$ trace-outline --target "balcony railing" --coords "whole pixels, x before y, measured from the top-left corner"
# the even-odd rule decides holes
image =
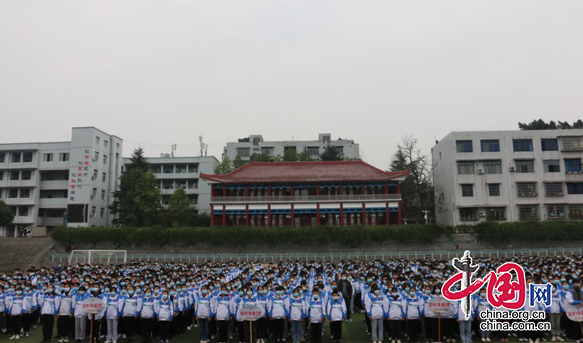
[[[211,202],[216,203],[268,203],[281,202],[285,203],[294,202],[321,202],[328,201],[332,202],[343,201],[361,201],[365,200],[392,201],[397,201],[401,200],[401,194],[357,194],[353,195],[304,195],[282,196],[251,196],[247,197],[243,196],[216,196],[212,197]]]

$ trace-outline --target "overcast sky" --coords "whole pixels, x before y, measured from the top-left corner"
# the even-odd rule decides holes
[[[365,161],[386,169],[400,137],[410,133],[418,138],[426,155],[434,143],[453,130],[517,130],[517,122],[537,118],[574,121],[583,115],[583,0],[510,0],[454,1],[329,0],[209,1],[185,0],[16,1],[0,0],[0,142],[61,141],[70,139],[71,126],[94,126],[124,139],[125,155],[141,144],[149,155],[157,156],[176,142],[179,156],[197,155],[199,134],[209,145],[209,155],[220,156],[225,142],[260,133],[267,140],[316,139],[319,132],[330,132],[334,138],[351,138],[360,144]]]

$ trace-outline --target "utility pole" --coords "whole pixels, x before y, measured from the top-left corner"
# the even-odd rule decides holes
[[[174,157],[174,153],[177,147],[176,143],[175,145],[174,143],[172,146],[171,144],[171,149],[172,153],[171,151],[171,156]]]
[[[428,224],[428,215],[430,211],[426,210],[422,210],[422,211],[424,214],[424,216],[426,224]]]

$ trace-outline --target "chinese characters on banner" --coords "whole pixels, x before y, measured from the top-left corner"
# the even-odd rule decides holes
[[[70,168],[69,183],[69,190],[68,194],[70,202],[75,202],[76,198],[82,191],[87,184],[89,175],[90,159],[90,149],[84,149],[83,152],[72,165]]]

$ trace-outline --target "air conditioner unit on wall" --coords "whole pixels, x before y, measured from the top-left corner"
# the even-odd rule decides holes
[[[515,167],[510,167],[509,171],[512,172],[516,172],[516,171]]]
[[[482,169],[478,169],[477,173],[479,174],[483,174],[483,170]]]

